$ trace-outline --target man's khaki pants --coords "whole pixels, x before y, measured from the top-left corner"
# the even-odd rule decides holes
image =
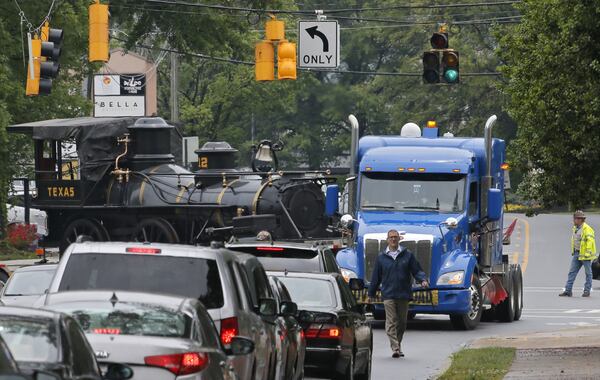
[[[392,351],[401,351],[401,344],[407,324],[407,318],[409,301],[405,299],[392,299],[383,301],[384,305],[386,317],[385,328],[390,341],[390,344]]]

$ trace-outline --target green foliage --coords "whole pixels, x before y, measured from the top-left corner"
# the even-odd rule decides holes
[[[512,158],[527,175],[520,188],[521,193],[550,206],[568,203],[576,207],[581,207],[588,203],[600,199],[596,184],[600,178],[598,147],[600,143],[600,63],[598,53],[600,49],[600,3],[571,0],[534,0],[526,1],[518,6],[523,15],[523,20],[519,25],[506,31],[501,38],[498,53],[505,63],[501,70],[507,78],[502,90],[508,95],[508,112],[519,125],[518,135],[512,146]]]
[[[452,355],[452,362],[450,367],[438,380],[499,380],[505,376],[512,364],[515,354],[515,348],[488,347],[479,349],[464,349]]]

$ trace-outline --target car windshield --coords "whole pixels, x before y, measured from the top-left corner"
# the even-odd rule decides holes
[[[23,271],[16,271],[11,277],[4,292],[4,296],[17,296],[40,295],[44,293],[48,288],[55,272],[54,268],[47,270]]]
[[[361,188],[360,205],[362,210],[426,211],[456,213],[464,210],[465,183],[465,176],[461,174],[415,173],[363,172],[361,180]]]
[[[232,250],[251,254],[257,257],[266,271],[283,271],[285,270],[299,272],[311,272],[320,271],[320,262],[317,250],[278,247],[272,246],[267,246],[263,247],[231,247]]]
[[[224,304],[222,287],[219,270],[215,260],[195,257],[177,257],[157,254],[153,255],[141,254],[116,254],[89,253],[85,254],[74,254],[70,256],[59,286],[59,291],[94,290],[120,290],[169,294],[189,298],[199,299],[207,308],[220,308]]]
[[[0,315],[0,334],[8,346],[14,358],[18,362],[33,362],[56,363],[59,359],[58,352],[59,354],[56,324],[52,319],[29,319],[24,317]]]
[[[123,302],[117,302],[113,305],[108,302],[73,302],[71,303],[59,304],[51,306],[55,310],[72,315],[79,323],[86,333],[97,334],[112,334],[146,336],[175,337],[185,337],[190,333],[191,319],[184,314],[174,309],[158,306],[160,305]]]
[[[332,308],[337,306],[337,303],[334,289],[332,283],[327,280],[312,278],[303,278],[283,276],[278,277],[285,285],[291,297],[292,301],[296,303],[299,309],[309,310],[314,307],[319,308]]]

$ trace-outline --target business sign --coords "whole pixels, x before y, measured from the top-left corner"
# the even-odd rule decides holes
[[[338,68],[340,61],[340,30],[337,21],[298,21],[298,66],[304,68]]]
[[[94,76],[94,117],[145,116],[145,97],[146,79],[145,74],[99,74]]]

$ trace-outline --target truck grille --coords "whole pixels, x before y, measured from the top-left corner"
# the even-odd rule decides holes
[[[420,240],[418,241],[403,241],[399,244],[411,251],[415,256],[426,274],[428,279],[430,278],[431,257],[432,245],[430,240]],[[365,239],[364,246],[365,259],[366,279],[370,280],[373,268],[377,259],[378,254],[384,250],[387,246],[387,240]]]

